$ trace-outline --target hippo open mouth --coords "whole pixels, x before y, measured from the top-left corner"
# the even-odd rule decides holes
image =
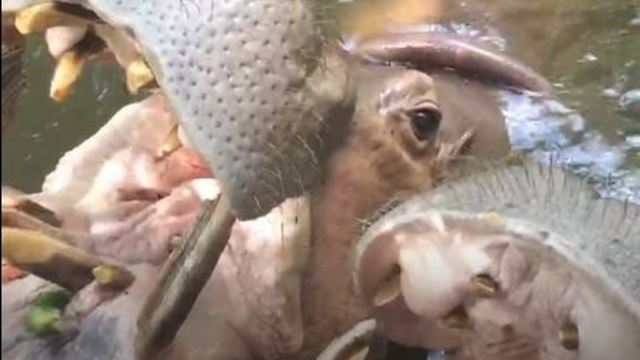
[[[165,155],[157,152],[175,125],[175,119],[163,95],[157,94],[121,109],[101,130],[64,156],[45,181],[42,192],[28,195],[3,189],[3,252],[12,246],[12,231],[35,231],[62,240],[99,257],[127,267],[136,278],[127,292],[114,299],[91,292],[92,287],[80,290],[79,298],[66,307],[65,318],[71,318],[70,341],[63,341],[59,348],[25,330],[20,324],[29,308],[24,306],[39,295],[60,288],[33,275],[16,279],[3,279],[3,354],[12,358],[57,358],[82,359],[99,355],[105,358],[133,359],[136,320],[146,297],[158,278],[158,269],[195,221],[205,201],[221,196],[221,183],[213,177],[205,159],[186,146]],[[222,254],[218,267],[198,301],[200,311],[193,313],[170,350],[170,358],[182,359],[207,357],[233,358],[247,352],[248,346],[261,353],[289,353],[301,344],[299,291],[300,280],[297,275],[309,240],[309,210],[306,199],[289,199],[266,215],[254,220],[236,223],[230,234],[231,245]],[[19,203],[40,204],[46,211],[35,212]],[[217,333],[214,343],[207,335],[211,331]],[[4,211],[13,207],[20,211]]]
[[[354,276],[362,293],[374,310],[374,314],[385,334],[404,344],[448,349],[452,359],[626,359],[637,357],[640,347],[640,282],[640,242],[640,208],[634,205],[599,198],[579,180],[558,169],[529,164],[489,172],[411,199],[392,210],[367,230],[357,247]],[[600,330],[606,323],[607,331]]]
[[[67,26],[69,43],[61,53],[56,74],[62,83],[51,95],[55,98],[62,97],[75,77],[83,56],[98,51],[101,46],[86,48],[97,39],[113,52],[117,60],[126,70],[128,88],[134,91],[155,80],[166,94],[185,133],[205,157],[225,188],[236,216],[245,219],[263,215],[286,198],[301,195],[317,179],[330,122],[348,119],[351,115],[349,97],[350,87],[347,73],[325,49],[332,45],[320,41],[323,37],[310,1],[291,1],[196,1],[192,2],[156,1],[79,1],[59,2],[37,1],[6,1],[2,3],[3,14],[15,14],[16,27],[23,33],[41,32],[53,27]],[[327,63],[334,71],[327,72]]]

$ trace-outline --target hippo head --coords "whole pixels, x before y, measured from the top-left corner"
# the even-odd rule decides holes
[[[408,200],[390,207],[364,234],[354,250],[354,279],[370,307],[379,327],[387,336],[407,345],[447,349],[447,359],[626,359],[636,357],[640,346],[637,334],[640,328],[639,254],[640,208],[634,204],[601,198],[581,180],[562,168],[527,163],[517,166],[494,167],[433,191],[417,195]],[[611,325],[606,332],[600,331],[601,324]]]
[[[300,195],[314,183],[323,159],[331,122],[351,116],[350,96],[351,88],[345,64],[327,48],[312,2],[305,0],[277,1],[272,0],[258,1],[147,1],[79,0],[59,2],[27,1],[21,0],[2,2],[3,14],[22,13],[23,32],[34,32],[61,25],[86,26],[105,42],[127,72],[134,71],[132,64],[148,64],[153,76],[167,96],[189,140],[204,156],[216,175],[223,183],[236,216],[241,219],[253,218],[264,214],[288,197]]]

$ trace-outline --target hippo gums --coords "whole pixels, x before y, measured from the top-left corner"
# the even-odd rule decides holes
[[[461,36],[412,31],[372,35],[343,47],[325,26],[323,4],[305,0],[155,1],[76,0],[62,2],[15,0],[3,2],[3,134],[25,79],[19,71],[5,71],[5,63],[19,68],[24,34],[46,32],[47,47],[57,61],[49,93],[56,102],[64,100],[86,61],[99,58],[117,62],[124,68],[127,89],[147,96],[118,110],[97,132],[61,157],[36,194],[2,186],[2,356],[11,359],[369,359],[400,358],[394,349],[442,350],[446,359],[632,359],[640,353],[640,209],[635,205],[597,198],[582,181],[557,168],[524,163],[505,165],[511,145],[495,91],[497,87],[548,95],[552,87],[543,77],[516,60]]]

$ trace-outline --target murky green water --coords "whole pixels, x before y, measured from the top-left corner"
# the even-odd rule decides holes
[[[547,104],[543,107],[522,106],[522,99],[515,99],[507,108],[507,116],[520,122],[528,120],[528,125],[546,121],[549,126],[537,139],[537,158],[552,154],[561,161],[572,164],[578,172],[591,175],[596,181],[600,190],[611,195],[628,198],[640,203],[640,113],[636,99],[634,110],[624,109],[625,95],[640,87],[640,3],[636,0],[578,0],[556,1],[546,0],[528,1],[490,0],[462,3],[458,3],[451,16],[452,20],[463,22],[486,32],[489,37],[496,34],[504,43],[506,51],[540,71],[553,82],[558,99],[566,109],[558,104]],[[558,121],[573,125],[573,129],[564,128],[562,136],[549,130]],[[584,129],[575,127],[580,119],[584,122]],[[531,144],[520,144],[523,149]]]
[[[63,104],[58,104],[49,98],[49,85],[55,65],[42,39],[34,38],[29,40],[25,70],[28,75],[28,83],[26,91],[20,100],[16,116],[2,142],[2,182],[28,192],[39,190],[45,175],[54,168],[57,161],[66,151],[70,150],[91,135],[121,107],[132,100],[127,93],[123,82],[124,76],[123,71],[115,66],[99,64],[88,64],[72,95]]]
[[[540,71],[554,83],[559,102],[537,104],[530,99],[505,94],[505,112],[509,118],[514,147],[532,150],[541,158],[553,152],[560,160],[573,164],[578,171],[594,176],[601,189],[619,196],[640,199],[640,115],[639,109],[624,111],[621,105],[623,94],[640,87],[640,4],[635,0],[608,1],[604,0],[528,1],[493,0],[470,2],[453,2],[441,23],[446,29],[465,32],[503,46],[507,52],[524,61]],[[94,63],[86,69],[73,95],[60,105],[48,99],[48,88],[54,65],[41,41],[30,41],[26,69],[29,76],[29,85],[9,134],[2,140],[2,182],[27,191],[36,191],[62,154],[90,135],[118,109],[132,100],[124,90],[122,69]]]

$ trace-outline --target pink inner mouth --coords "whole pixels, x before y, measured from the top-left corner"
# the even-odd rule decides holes
[[[136,281],[128,292],[88,315],[80,331],[90,333],[93,323],[116,337],[103,340],[120,348],[129,346],[132,339],[120,337],[123,330],[105,322],[108,318],[117,318],[119,326],[129,331],[136,326],[130,324],[159,272],[159,268],[140,263],[161,264],[195,221],[203,201],[216,198],[222,190],[201,156],[186,144],[165,156],[157,156],[167,136],[175,124],[162,96],[154,95],[147,99],[123,108],[98,132],[61,158],[56,168],[45,180],[41,192],[25,196],[53,211],[62,222],[61,231],[66,240],[97,255],[125,263],[136,276]],[[192,318],[186,322],[176,342],[176,349],[186,343],[185,349],[238,354],[246,352],[245,343],[260,353],[291,353],[301,347],[302,337],[300,294],[300,277],[310,237],[310,210],[305,198],[288,199],[267,214],[254,220],[235,222],[228,244],[218,263],[208,286],[201,293]],[[34,282],[34,276],[28,276],[11,287],[3,285],[3,312],[11,306],[25,307],[14,290]],[[226,347],[220,350],[211,341],[211,337],[224,342]],[[241,332],[246,339],[237,339],[236,332]],[[71,345],[84,341],[80,335]],[[10,312],[11,316],[20,318],[19,312]],[[150,267],[154,269],[152,277],[146,272]],[[28,339],[23,346],[29,347]]]
[[[35,201],[54,211],[62,220],[62,229],[68,236],[68,240],[97,254],[129,262],[149,261],[156,263],[165,259],[179,237],[195,220],[202,200],[216,198],[220,189],[203,157],[194,150],[183,146],[160,158],[158,153],[175,122],[162,96],[155,95],[145,100],[123,108],[97,133],[69,152],[60,160],[55,170],[46,178],[41,192],[29,196]]]

